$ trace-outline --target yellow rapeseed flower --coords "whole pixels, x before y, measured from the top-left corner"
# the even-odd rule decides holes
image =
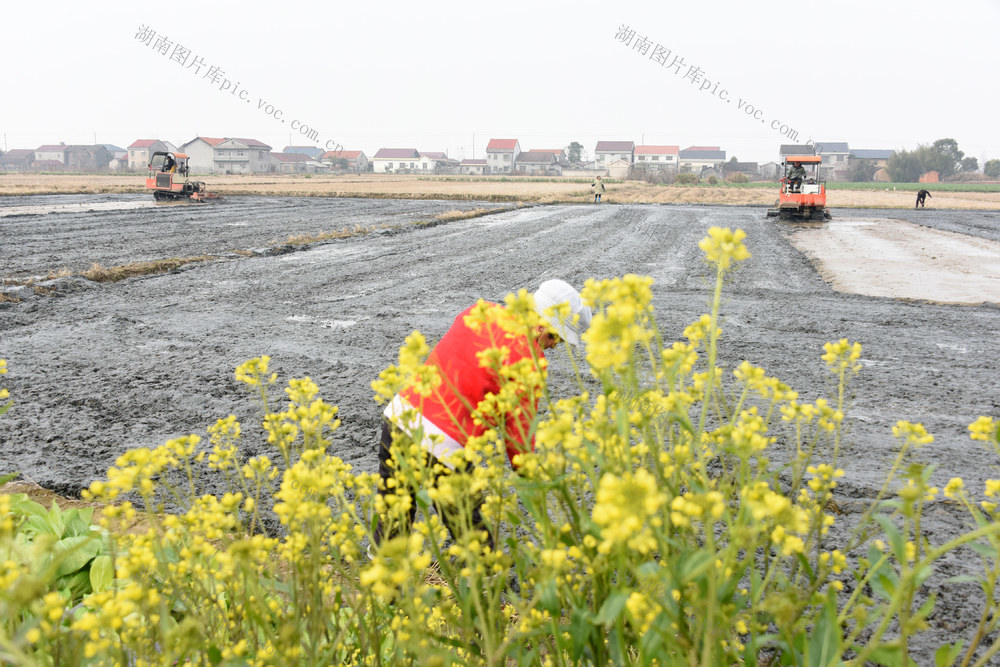
[[[733,261],[743,261],[751,256],[742,240],[746,237],[746,233],[739,228],[735,232],[728,228],[712,227],[708,230],[708,235],[698,244],[705,254],[708,261],[717,264],[721,270],[728,269]]]
[[[986,441],[992,439],[1000,441],[1000,423],[987,416],[979,416],[973,423],[969,424],[970,438],[974,440]]]

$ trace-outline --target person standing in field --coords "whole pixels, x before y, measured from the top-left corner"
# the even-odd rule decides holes
[[[921,189],[917,192],[915,208],[920,208],[924,207],[926,197],[930,197],[931,195],[929,191],[925,189]]]
[[[379,450],[380,494],[399,493],[394,482],[390,483],[398,467],[393,446],[393,432],[399,430],[420,444],[428,465],[434,472],[434,483],[455,471],[450,455],[463,450],[469,438],[483,435],[491,426],[474,413],[487,395],[500,395],[503,383],[495,369],[481,363],[484,352],[503,347],[510,351],[501,363],[509,366],[526,359],[543,374],[546,365],[544,351],[563,341],[575,346],[591,321],[592,313],[575,289],[566,282],[557,279],[544,281],[534,295],[534,308],[543,321],[530,335],[515,335],[500,325],[497,316],[503,316],[504,306],[483,301],[462,311],[428,356],[425,365],[435,367],[442,382],[425,397],[411,387],[396,394],[384,411]],[[497,416],[496,430],[504,436],[508,458],[513,466],[515,455],[534,451],[533,424],[539,401],[524,391],[520,404],[512,413]],[[487,532],[478,502],[471,516],[471,526]],[[372,542],[379,544],[385,539],[383,518],[376,527]],[[441,519],[455,537],[455,522],[445,507]],[[569,317],[559,318],[550,308],[568,304]],[[409,524],[413,522],[416,512],[416,500],[410,497]],[[482,322],[471,316],[474,310],[487,313],[487,320]],[[491,536],[486,543],[492,547]]]
[[[595,180],[592,184],[592,188],[594,188],[594,194],[595,196],[594,203],[597,203],[601,201],[601,197],[605,190],[605,186],[602,180],[602,176],[597,176]]]

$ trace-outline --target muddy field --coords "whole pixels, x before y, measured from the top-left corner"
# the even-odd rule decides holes
[[[436,341],[457,313],[480,297],[496,300],[513,290],[557,276],[579,286],[587,277],[611,277],[631,272],[653,276],[658,318],[665,340],[676,340],[685,326],[708,309],[709,279],[697,244],[711,225],[743,228],[753,257],[732,277],[723,302],[721,365],[730,369],[745,358],[792,385],[805,401],[827,395],[830,389],[821,356],[823,343],[845,337],[864,344],[864,372],[853,382],[841,487],[842,527],[876,494],[896,450],[890,427],[898,420],[922,421],[937,440],[916,453],[917,460],[938,465],[933,481],[940,487],[956,475],[978,496],[1000,462],[968,437],[967,425],[980,415],[1000,416],[1000,305],[951,305],[840,293],[824,282],[810,260],[790,243],[787,234],[807,232],[766,218],[762,208],[635,205],[607,206],[540,206],[431,226],[410,224],[449,210],[495,206],[476,202],[245,197],[210,206],[146,206],[146,195],[0,198],[0,274],[21,281],[57,270],[207,254],[219,257],[166,274],[100,285],[72,276],[4,290],[17,301],[0,301],[0,357],[10,360],[6,383],[17,403],[0,422],[0,472],[19,470],[44,486],[71,495],[102,474],[124,449],[203,430],[218,418],[234,413],[251,432],[260,415],[232,374],[236,364],[265,353],[282,379],[311,375],[326,400],[340,406],[342,422],[334,452],[362,471],[377,470],[375,446],[380,413],[368,384],[393,360],[404,337],[415,328]],[[1000,242],[1000,211],[882,211],[837,209],[829,226],[848,219],[905,220],[932,228]],[[975,583],[942,585],[940,577],[932,588],[941,595],[924,649],[973,632],[978,615]],[[935,543],[957,533],[964,518],[954,504],[939,501],[929,508],[925,525]],[[277,251],[286,237],[356,226],[376,228],[374,233]],[[551,380],[557,394],[571,389],[565,352],[551,353]],[[121,207],[60,208],[45,214],[6,216],[14,205],[59,206],[122,203]],[[975,572],[976,559],[967,552],[947,558],[941,569],[946,575]],[[249,437],[249,452],[265,451],[256,436]]]

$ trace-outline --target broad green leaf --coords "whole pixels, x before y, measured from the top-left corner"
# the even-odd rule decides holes
[[[58,560],[58,568],[55,576],[64,576],[75,572],[86,566],[99,552],[101,548],[100,541],[86,536],[66,537],[55,544],[54,551],[54,558]]]
[[[625,605],[630,595],[628,591],[614,591],[606,598],[594,620],[595,625],[606,625],[612,623],[618,617]]]
[[[905,542],[902,534],[890,517],[883,515],[877,515],[875,518],[882,527],[887,537],[892,548],[893,554],[899,562],[906,562],[906,557]]]
[[[16,472],[7,474],[0,476],[0,486],[1,486],[15,479],[20,476],[21,472]]]
[[[95,592],[102,592],[110,588],[113,578],[113,565],[112,558],[108,555],[102,555],[96,557],[91,564],[89,575],[92,590]]]
[[[842,637],[839,624],[837,620],[837,612],[835,599],[831,596],[826,600],[822,614],[814,627],[808,646],[809,663],[810,667],[826,667],[842,664],[841,656],[842,652]]]

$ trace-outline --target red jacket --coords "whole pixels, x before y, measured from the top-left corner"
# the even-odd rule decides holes
[[[475,330],[466,325],[465,318],[473,310],[472,306],[457,316],[453,324],[429,355],[425,364],[438,367],[442,382],[431,395],[424,397],[409,389],[402,391],[402,396],[419,411],[421,415],[464,446],[468,437],[482,435],[491,425],[474,423],[472,413],[487,394],[500,392],[500,379],[492,369],[480,366],[477,353],[491,348],[505,346],[511,351],[505,364],[512,364],[522,359],[532,359],[532,350],[540,368],[544,368],[546,363],[543,351],[533,339],[507,333],[496,322],[487,322]],[[506,415],[506,449],[513,466],[513,457],[520,453],[534,450],[534,436],[531,429],[538,402],[525,390],[522,397],[520,415]],[[490,308],[503,308],[497,304],[489,303]]]

